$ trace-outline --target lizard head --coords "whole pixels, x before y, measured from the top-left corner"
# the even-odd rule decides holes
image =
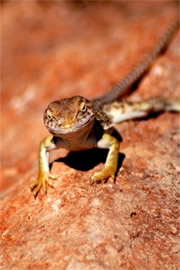
[[[73,133],[80,130],[85,130],[92,126],[91,124],[94,122],[95,115],[94,110],[94,108],[90,101],[83,97],[79,96],[75,96],[73,97],[55,101],[49,104],[44,114],[44,123],[47,128],[49,132],[56,136],[59,136],[67,134]]]

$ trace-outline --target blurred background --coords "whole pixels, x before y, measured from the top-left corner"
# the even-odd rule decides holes
[[[106,92],[119,80],[124,76],[135,63],[143,57],[154,44],[167,26],[171,22],[178,12],[178,1],[87,1],[83,1],[1,1],[0,7],[1,11],[1,113],[2,148],[1,176],[1,190],[4,191],[23,176],[28,177],[37,173],[37,159],[39,143],[48,133],[43,124],[43,114],[46,107],[51,101],[75,95],[81,95],[87,98],[93,98]],[[141,87],[135,95],[142,97],[156,95],[157,89],[151,89],[151,93]],[[177,76],[177,70],[172,72],[171,82]],[[170,96],[171,92],[163,92],[165,96]],[[166,87],[162,82],[162,90]]]

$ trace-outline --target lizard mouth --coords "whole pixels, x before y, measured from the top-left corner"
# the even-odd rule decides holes
[[[54,126],[52,127],[47,124],[46,126],[50,133],[57,136],[59,135],[63,135],[67,134],[74,133],[82,129],[84,129],[88,128],[88,127],[92,122],[93,120],[94,122],[94,115],[91,115],[93,116],[87,119],[83,119],[76,123],[77,124],[71,125],[66,126],[68,127],[64,127]]]

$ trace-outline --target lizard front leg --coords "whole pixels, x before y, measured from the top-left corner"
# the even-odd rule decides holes
[[[97,182],[101,181],[99,182],[105,181],[110,177],[114,179],[116,171],[117,171],[118,160],[119,152],[119,148],[120,144],[118,140],[114,137],[113,136],[108,134],[104,134],[102,138],[98,141],[97,146],[99,148],[108,148],[109,150],[107,158],[105,164],[104,168],[100,172],[96,172],[92,177],[91,183]]]
[[[55,149],[56,147],[55,143],[53,141],[53,136],[51,135],[46,137],[41,141],[39,151],[39,160],[38,158],[39,171],[37,179],[31,184],[31,190],[32,190],[35,197],[36,197],[42,187],[43,190],[45,194],[47,190],[47,184],[51,185],[52,187],[52,183],[50,179],[48,178],[54,178],[56,177],[49,173],[49,151]]]

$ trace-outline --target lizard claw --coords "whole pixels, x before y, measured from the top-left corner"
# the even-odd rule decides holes
[[[34,197],[36,198],[41,188],[42,188],[42,189],[45,194],[47,194],[47,184],[51,186],[52,188],[53,186],[53,182],[48,178],[56,179],[56,176],[55,176],[50,173],[41,173],[40,175],[39,173],[37,180],[36,180],[32,183],[30,187],[33,192]]]
[[[92,184],[97,183],[102,183],[102,182],[104,183],[110,178],[114,180],[115,176],[115,174],[114,170],[113,170],[110,168],[107,167],[102,170],[102,171],[94,173],[94,174],[91,179],[90,183]]]

